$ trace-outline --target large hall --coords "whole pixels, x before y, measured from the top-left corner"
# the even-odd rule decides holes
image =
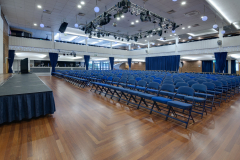
[[[0,0],[0,160],[157,160],[240,160],[240,70],[240,1],[236,0]]]

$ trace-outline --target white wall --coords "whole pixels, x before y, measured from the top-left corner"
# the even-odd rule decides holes
[[[0,74],[4,73],[3,72],[3,57],[4,59],[3,54],[3,21],[0,15]],[[1,7],[0,9],[0,14],[1,12]]]

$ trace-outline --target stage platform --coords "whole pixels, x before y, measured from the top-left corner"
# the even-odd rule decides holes
[[[0,124],[6,122],[19,121],[25,119],[29,119],[40,116],[48,114],[53,114],[55,111],[55,104],[53,94],[51,89],[47,86],[34,74],[17,74],[8,79],[0,88]]]

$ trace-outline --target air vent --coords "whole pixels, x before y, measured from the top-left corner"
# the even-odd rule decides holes
[[[201,26],[199,24],[196,24],[192,25],[192,27],[196,27]]]
[[[43,10],[43,13],[51,14],[52,12],[48,10]]]
[[[173,10],[171,10],[166,13],[170,14],[175,13],[177,11]]]
[[[189,17],[190,17],[194,16],[199,15],[199,11],[195,11],[197,10],[189,12],[188,12],[184,14],[184,16]]]
[[[83,13],[78,13],[79,16],[85,16],[85,14]]]

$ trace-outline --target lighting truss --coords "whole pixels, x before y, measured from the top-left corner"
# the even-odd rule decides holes
[[[175,22],[171,21],[171,20],[160,16],[153,12],[146,9],[145,8],[133,3],[134,2],[123,0],[126,4],[128,2],[130,5],[127,12],[131,11],[131,13],[137,11],[139,12],[136,14],[141,15],[139,14],[143,13],[147,14],[148,21],[153,20],[156,22],[154,23],[158,23],[160,28],[156,28],[131,35],[126,34],[122,34],[114,32],[110,32],[105,30],[99,29],[97,29],[97,27],[100,23],[100,22],[106,15],[110,15],[112,16],[113,14],[120,13],[124,14],[122,11],[122,7],[120,8],[119,9],[118,5],[115,5],[110,8],[103,13],[99,15],[93,20],[87,24],[81,29],[86,31],[84,32],[87,34],[91,34],[95,33],[96,34],[100,32],[102,34],[109,35],[109,34],[115,37],[120,37],[125,39],[134,40],[135,37],[138,37],[140,39],[145,37],[146,36],[151,35],[148,33],[158,34],[158,31],[163,30],[161,31],[170,29],[174,30],[180,26],[177,26]]]

